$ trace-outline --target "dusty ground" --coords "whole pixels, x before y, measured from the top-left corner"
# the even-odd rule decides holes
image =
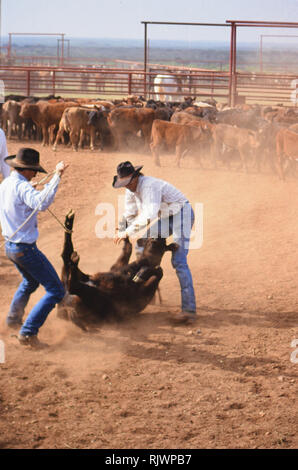
[[[123,190],[112,190],[111,183],[118,162],[129,159],[135,164],[144,164],[144,173],[167,179],[183,191],[193,203],[204,203],[204,241],[201,249],[191,250],[189,257],[198,303],[198,325],[173,327],[167,318],[179,310],[180,296],[177,278],[170,264],[170,254],[163,259],[164,277],[161,282],[162,304],[149,305],[139,318],[126,324],[107,326],[95,333],[84,333],[73,325],[57,318],[54,310],[40,331],[39,337],[50,345],[46,351],[34,351],[20,346],[5,325],[5,317],[20,276],[6,259],[2,248],[0,254],[1,309],[0,336],[5,346],[5,362],[0,365],[0,448],[188,449],[253,448],[297,448],[297,386],[298,364],[290,360],[293,349],[291,342],[298,337],[297,320],[297,243],[298,221],[297,212],[298,188],[296,178],[281,184],[271,173],[261,175],[199,169],[197,162],[189,156],[185,157],[180,170],[173,168],[171,155],[162,157],[162,168],[155,167],[149,154],[93,153],[87,150],[77,153],[62,149],[56,154],[35,145],[41,152],[43,165],[50,171],[60,159],[71,162],[51,209],[62,220],[70,207],[76,212],[74,244],[81,257],[80,267],[89,273],[110,268],[120,250],[110,239],[99,240],[95,234],[95,226],[100,217],[94,211],[99,202],[109,202],[115,205]],[[39,245],[60,273],[63,230],[46,211],[39,217],[40,234]],[[8,142],[9,152],[14,153],[21,144]],[[41,288],[31,299],[29,307],[43,294]]]

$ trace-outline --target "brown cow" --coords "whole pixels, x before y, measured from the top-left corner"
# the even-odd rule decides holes
[[[171,118],[171,122],[179,124],[191,126],[201,128],[205,133],[205,137],[206,137],[205,141],[201,143],[199,150],[200,150],[199,154],[197,155],[199,164],[203,168],[202,162],[200,156],[204,154],[210,154],[211,132],[214,126],[210,121],[186,112],[175,112]],[[209,132],[209,140],[207,138]]]
[[[184,109],[184,112],[194,115],[194,116],[203,118],[210,121],[211,122],[215,122],[217,115],[217,108],[214,106],[212,106],[202,102],[201,102],[197,104],[194,104]]]
[[[211,131],[214,126],[211,122],[198,116],[191,114],[187,112],[180,111],[176,111],[172,116],[170,121],[179,124],[187,124],[196,122],[197,124],[196,125],[203,128],[204,130],[208,129]]]
[[[36,128],[33,122],[30,118],[26,119],[20,117],[21,103],[15,100],[8,100],[3,104],[2,111],[3,128],[7,135],[9,140],[13,135],[17,135],[19,140],[23,139],[27,136],[29,139],[36,138]]]
[[[24,119],[19,116],[21,107],[20,103],[14,100],[8,100],[3,104],[2,108],[2,112],[3,126],[9,140],[12,136],[12,133],[14,130],[20,141],[23,137],[23,131]]]
[[[65,234],[64,245],[62,256],[63,260],[62,279],[67,295],[65,299],[58,305],[58,316],[72,321],[83,330],[106,321],[117,321],[134,316],[143,310],[153,298],[163,274],[160,264],[165,251],[175,251],[179,246],[174,243],[166,246],[166,240],[161,238],[154,239],[150,238],[146,239],[143,254],[136,262],[128,263],[133,249],[128,237],[124,242],[121,254],[108,272],[100,272],[93,275],[84,274],[78,267],[79,257],[73,249],[71,234],[73,226],[74,214],[70,213],[66,216],[65,225],[68,230]]]
[[[274,174],[277,171],[276,166],[276,160],[277,162],[276,153],[276,136],[280,129],[286,128],[278,123],[274,122],[267,122],[267,124],[261,127],[258,132],[260,145],[258,152],[257,167],[259,172],[262,165],[264,168],[268,167]]]
[[[76,99],[75,99],[77,107],[78,106],[88,107],[92,108],[95,106],[100,107],[98,108],[103,107],[106,109],[110,109],[114,108],[114,104],[110,101],[103,100],[99,100],[87,98],[78,98]]]
[[[46,101],[41,100],[36,103],[32,103],[24,102],[21,107],[20,116],[23,118],[31,118],[37,127],[42,129],[42,134],[43,138],[42,145],[49,145],[49,139],[50,141],[49,132],[50,128],[58,127],[64,110],[69,107],[76,105],[76,103],[72,102],[65,102],[49,103]]]
[[[163,147],[170,151],[175,151],[176,157],[176,164],[179,168],[181,157],[187,152],[192,149],[196,148],[204,143],[208,142],[210,138],[210,132],[200,127],[199,128],[194,126],[177,124],[172,122],[164,121],[156,119],[153,123],[152,127],[150,148],[155,160],[155,165],[160,166],[159,154]]]
[[[155,113],[153,109],[147,108],[125,107],[113,108],[107,119],[112,133],[114,137],[116,146],[119,149],[124,146],[128,147],[129,143],[128,138],[132,136],[137,138],[137,133],[141,131],[145,144],[149,146],[152,123],[155,118]]]
[[[268,120],[269,122],[273,122],[273,121],[281,124],[287,126],[294,124],[298,122],[298,113],[296,109],[297,108],[290,107],[286,107],[282,106],[273,109],[269,111],[264,114],[264,119]]]
[[[213,147],[212,151],[214,166],[216,168],[216,161],[219,155],[221,155],[223,147],[238,151],[241,159],[241,167],[245,168],[248,173],[247,158],[251,150],[256,150],[260,144],[258,138],[257,132],[247,129],[225,124],[217,124],[212,129]],[[227,159],[227,166],[230,167],[230,163]]]
[[[77,152],[78,148],[83,148],[84,139],[86,135],[90,136],[90,149],[94,150],[95,146],[96,130],[95,126],[89,125],[89,118],[90,114],[94,108],[87,108],[80,106],[73,106],[65,109],[60,120],[59,127],[55,141],[53,145],[53,150],[56,151],[58,143],[62,139],[64,132],[70,133],[69,134],[70,141],[73,149]]]
[[[284,128],[285,129],[280,129],[276,135],[276,153],[277,171],[279,176],[281,180],[285,180],[285,171],[289,163],[293,163],[298,161],[298,134],[293,130],[288,129]],[[284,163],[287,163],[286,168]]]

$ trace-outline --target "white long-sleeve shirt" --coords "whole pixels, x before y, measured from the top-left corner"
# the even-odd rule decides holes
[[[8,155],[8,153],[6,141],[6,137],[4,132],[0,127],[0,170],[4,178],[8,177],[10,174],[10,167],[4,160]]]
[[[125,198],[125,208],[124,217],[126,218],[128,226],[125,232],[129,237],[146,226],[150,220],[150,223],[159,216],[162,218],[175,214],[180,211],[184,204],[188,201],[184,194],[182,193],[171,184],[161,179],[148,176],[144,176],[140,175],[138,179],[138,184],[135,192],[126,189]]]
[[[60,176],[56,173],[49,183],[47,183],[42,191],[37,191],[23,175],[16,171],[12,171],[9,177],[4,180],[0,185],[0,222],[2,229],[2,235],[6,240],[10,240],[15,243],[33,243],[38,239],[37,216],[39,211],[43,211],[47,209],[53,201],[60,181]],[[14,233],[38,206],[38,209],[28,222],[12,237]]]

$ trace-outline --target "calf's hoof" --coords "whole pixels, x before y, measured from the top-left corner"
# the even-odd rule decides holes
[[[80,258],[77,252],[73,252],[71,255],[71,262],[75,265],[77,265],[79,262]]]

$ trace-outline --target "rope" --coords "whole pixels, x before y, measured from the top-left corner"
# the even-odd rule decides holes
[[[72,230],[70,230],[65,226],[66,225],[62,223],[52,211],[48,208],[47,210],[53,217],[63,228],[65,231],[66,232],[70,234],[72,233]]]
[[[57,217],[48,207],[47,210],[56,220],[63,228],[67,233],[72,233],[72,230],[67,229],[67,228]],[[33,186],[37,186],[41,184],[48,179],[51,175],[55,174],[55,171],[52,171],[54,172],[48,174],[39,181],[40,182],[33,183]]]
[[[45,181],[51,176],[55,174],[55,171],[52,172],[47,174],[38,182],[34,182],[33,181],[32,186],[35,187],[44,183],[44,181]]]

